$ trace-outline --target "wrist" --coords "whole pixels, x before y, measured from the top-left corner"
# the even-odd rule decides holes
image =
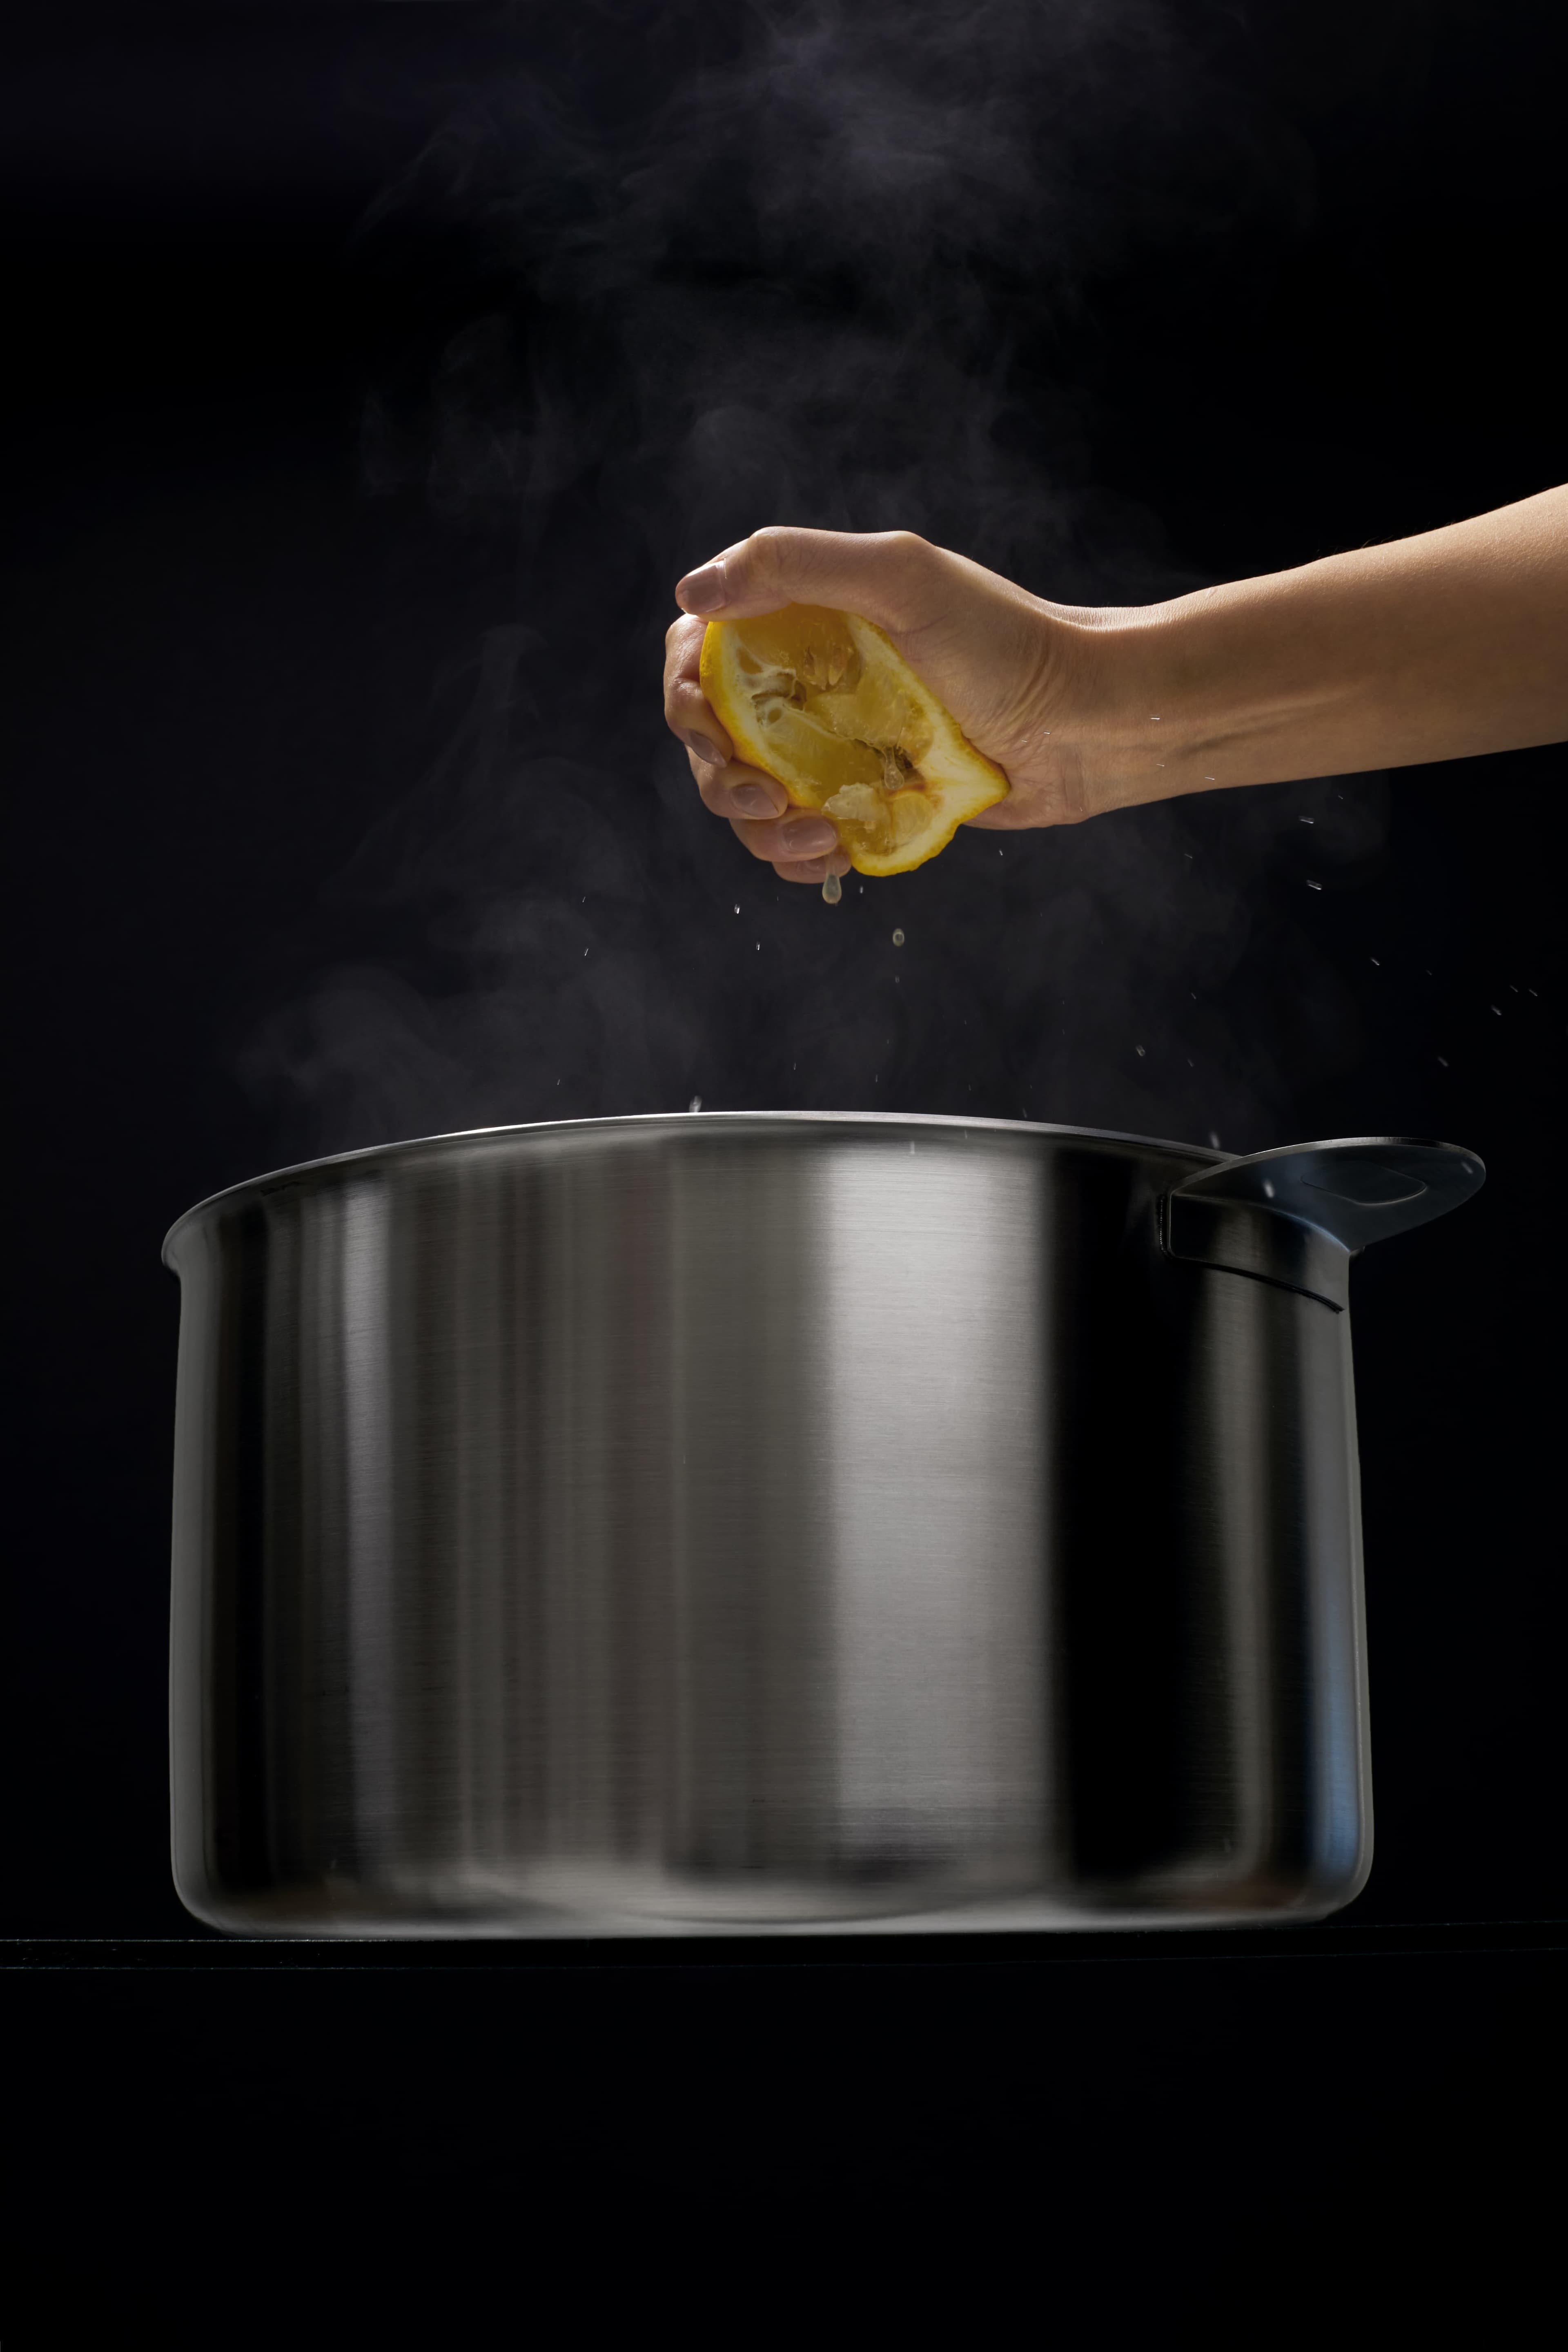
[[[1079,768],[1084,814],[1135,804],[1191,790],[1210,788],[1201,765],[1211,747],[1202,689],[1196,670],[1193,623],[1185,599],[1146,607],[1087,609],[1062,614],[1058,621],[1060,673],[1065,688],[1052,719],[1052,739],[1065,754],[1070,747]]]
[[[1159,604],[1075,615],[1086,685],[1082,740],[1086,786],[1097,807],[1106,809],[1192,793],[1325,772],[1325,756],[1354,685],[1341,663],[1314,660],[1310,616],[1293,613],[1278,580],[1267,578],[1202,590]]]

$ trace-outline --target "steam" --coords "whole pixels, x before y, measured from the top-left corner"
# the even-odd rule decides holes
[[[1285,787],[1132,811],[1048,835],[969,835],[913,877],[847,887],[840,908],[778,883],[702,811],[658,714],[658,669],[678,572],[765,520],[920,530],[1061,600],[1140,602],[1193,586],[1148,516],[1095,488],[1084,462],[1084,401],[1061,355],[1112,270],[1203,244],[1220,267],[1259,226],[1288,236],[1308,201],[1299,153],[1238,72],[1226,27],[1145,0],[990,0],[976,8],[861,0],[842,6],[599,6],[559,23],[519,12],[511,68],[455,99],[448,122],[364,226],[361,258],[402,290],[411,336],[366,404],[363,480],[371,494],[419,489],[455,529],[503,533],[518,552],[514,609],[478,648],[469,716],[440,764],[385,815],[340,886],[396,913],[408,940],[398,967],[337,971],[255,1040],[246,1074],[279,1102],[290,1154],[464,1126],[686,1106],[906,1108],[1063,1120],[1252,1145],[1288,1137],[1294,1097],[1354,1054],[1353,1015],[1313,936],[1308,890],[1375,855],[1383,820],[1376,782]],[[427,351],[412,322],[439,312],[445,323]]]

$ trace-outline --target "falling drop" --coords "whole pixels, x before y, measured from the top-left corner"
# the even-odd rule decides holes
[[[893,944],[896,947],[901,947],[904,942],[905,934],[902,929],[895,929],[892,935]]]
[[[694,1096],[690,1100],[688,1107],[689,1112],[695,1112],[700,1111],[702,1105],[702,1099],[700,1096]]]
[[[841,897],[841,878],[831,871],[824,878],[821,887],[821,895],[824,901],[830,905],[838,904]]]

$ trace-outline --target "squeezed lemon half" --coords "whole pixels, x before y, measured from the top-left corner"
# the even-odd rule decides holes
[[[827,815],[855,870],[869,877],[910,871],[944,849],[960,824],[1007,796],[1008,776],[970,744],[951,715],[909,667],[880,629],[854,614],[802,604],[757,618],[707,625],[699,673],[706,700],[729,735],[738,759],[775,777],[795,805]]]

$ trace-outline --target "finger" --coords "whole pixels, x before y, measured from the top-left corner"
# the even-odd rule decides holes
[[[723,764],[733,751],[729,738],[713,713],[701,689],[699,676],[700,654],[706,624],[688,617],[673,625],[667,635],[664,685],[664,714],[667,725],[696,757],[711,764]]]
[[[706,624],[699,618],[683,614],[666,631],[664,684],[666,694],[675,683],[695,684],[699,680],[701,654]]]
[[[675,597],[688,614],[708,618],[738,618],[775,611],[789,604],[819,604],[854,611],[896,635],[920,627],[930,619],[940,593],[942,554],[915,534],[903,531],[857,535],[770,525],[731,547],[677,583]]]
[[[770,824],[732,818],[731,829],[736,837],[753,857],[763,863],[773,863],[775,854],[771,837],[774,828]]]
[[[732,831],[754,856],[769,863],[800,863],[815,857],[830,856],[839,848],[836,830],[828,820],[803,814],[778,821],[732,820]]]
[[[703,803],[713,813],[726,818],[768,819],[784,814],[790,805],[783,785],[762,772],[734,761],[720,768],[699,763],[694,759],[693,771]]]
[[[820,885],[831,872],[841,877],[852,871],[849,858],[841,850],[829,856],[807,860],[778,861],[774,868],[779,878],[784,881]]]

